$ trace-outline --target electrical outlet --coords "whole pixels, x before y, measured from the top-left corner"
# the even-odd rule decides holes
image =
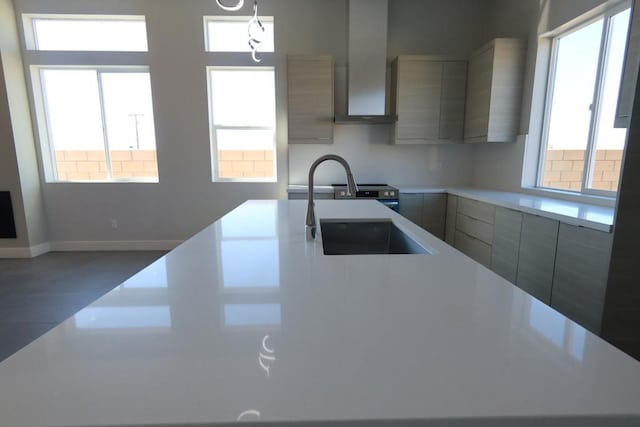
[[[118,221],[116,219],[112,219],[111,222],[111,228],[113,229],[117,229],[118,227]]]

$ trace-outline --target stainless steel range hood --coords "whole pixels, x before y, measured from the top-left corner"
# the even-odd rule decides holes
[[[397,122],[397,116],[385,115],[387,31],[388,0],[349,0],[348,19],[348,115],[338,115],[334,118],[336,123],[355,123],[388,124]]]

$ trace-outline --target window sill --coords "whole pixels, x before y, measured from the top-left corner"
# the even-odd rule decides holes
[[[119,180],[104,180],[100,181],[96,180],[75,180],[53,181],[49,181],[45,184],[155,184],[159,183],[159,179],[132,179],[130,180],[123,179]]]
[[[614,197],[600,196],[588,194],[583,194],[574,192],[536,187],[527,187],[523,186],[520,190],[524,193],[570,201],[582,203],[586,203],[601,206],[614,208],[616,203],[616,198]]]

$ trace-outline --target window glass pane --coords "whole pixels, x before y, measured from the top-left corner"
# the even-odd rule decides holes
[[[134,20],[130,19],[116,20],[59,19],[36,19],[33,22],[37,50],[99,51],[147,51],[146,25],[144,20]]]
[[[101,72],[100,76],[103,90],[105,118],[113,178],[154,178],[158,177],[151,90],[149,73],[143,72]]]
[[[246,20],[241,21],[235,20],[211,20],[207,21],[206,29],[207,33],[207,50],[213,52],[251,52],[248,42],[248,22],[251,17],[246,17]],[[265,18],[261,17],[260,19],[265,30],[262,36],[258,52],[274,52],[274,26],[272,18]]]
[[[107,177],[97,75],[96,70],[56,70],[46,69],[41,72],[45,109],[47,113],[47,122],[51,147],[55,155],[58,180],[103,180]]]
[[[216,139],[218,155],[218,174],[220,178],[267,178],[275,176],[274,149],[274,138],[272,130],[240,130],[218,129],[216,133]]]
[[[617,191],[621,168],[622,155],[626,139],[627,129],[613,127],[617,105],[625,51],[630,14],[629,9],[614,16],[611,21],[609,44],[603,76],[599,115],[595,137],[595,155],[592,159],[588,183],[588,188],[611,191]]]
[[[593,101],[602,31],[603,20],[601,19],[557,40],[557,54],[554,84],[552,88],[545,163],[542,179],[544,187],[578,191],[582,191],[582,179],[591,119],[591,105]]]
[[[264,70],[213,69],[210,71],[213,123],[214,125],[227,126],[261,126],[270,127],[274,125],[275,119],[275,100],[274,73],[272,69]]]

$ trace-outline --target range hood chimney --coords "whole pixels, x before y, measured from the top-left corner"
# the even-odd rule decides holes
[[[348,105],[348,116],[336,116],[335,123],[360,123],[387,124],[397,122],[397,116],[385,115],[386,72],[387,58],[387,30],[388,0],[348,0]]]

